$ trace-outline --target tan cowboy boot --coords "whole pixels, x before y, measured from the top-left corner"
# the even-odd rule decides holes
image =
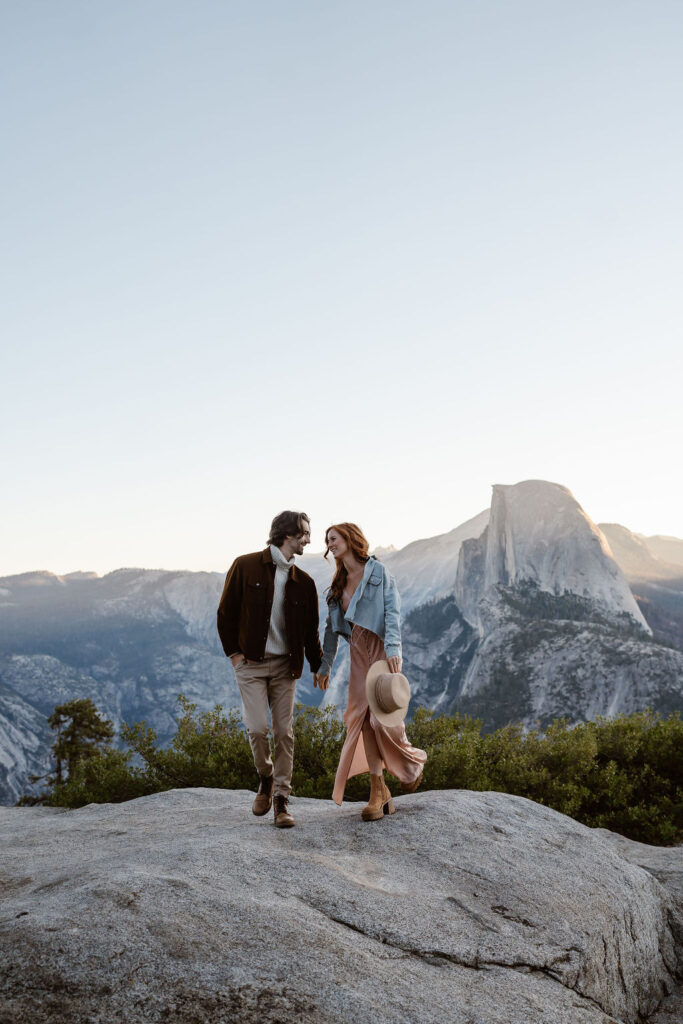
[[[361,816],[364,821],[378,820],[383,817],[385,812],[384,808],[387,803],[387,792],[382,775],[378,775],[370,774],[370,795],[368,804],[362,809]],[[391,803],[393,808],[393,800]]]

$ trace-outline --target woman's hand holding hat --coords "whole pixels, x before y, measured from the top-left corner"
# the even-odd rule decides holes
[[[390,673],[400,673],[402,668],[402,657],[400,656],[387,657],[387,661]]]

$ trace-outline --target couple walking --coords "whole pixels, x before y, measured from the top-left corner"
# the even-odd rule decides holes
[[[318,598],[314,580],[293,563],[310,541],[310,519],[303,513],[284,511],[273,520],[266,550],[237,557],[227,575],[217,614],[218,631],[225,654],[231,659],[242,699],[243,716],[260,782],[252,810],[257,815],[266,814],[273,803],[275,826],[290,827],[296,823],[288,808],[293,762],[293,715],[296,680],[302,675],[305,656],[314,675],[314,684],[326,691],[340,636],[349,643],[351,668],[345,722],[347,731],[334,783],[333,800],[341,805],[347,778],[365,772],[370,772],[370,798],[362,813],[363,820],[376,820],[395,809],[383,776],[385,767],[400,780],[403,792],[413,792],[420,784],[426,753],[410,745],[403,724],[409,697],[408,682],[401,673],[400,600],[394,578],[368,550],[368,542],[356,524],[344,523],[327,528],[325,558],[332,553],[336,570],[327,595],[328,612],[322,648],[319,637]],[[271,760],[268,730],[268,707],[271,714],[274,744]]]

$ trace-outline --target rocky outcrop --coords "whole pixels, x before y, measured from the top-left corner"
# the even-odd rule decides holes
[[[0,993],[4,1024],[47,1024],[168,1022],[172,1024],[287,1024],[302,1021],[312,1024],[473,1024],[642,1024],[674,991],[681,922],[676,902],[650,869],[644,870],[610,838],[530,801],[498,793],[434,792],[396,799],[397,813],[378,822],[362,823],[357,806],[293,799],[297,828],[282,832],[250,814],[251,793],[187,789],[164,793],[120,805],[91,806],[75,811],[29,808],[1,809],[0,890]],[[680,861],[680,851],[656,851],[662,872]]]
[[[659,880],[666,889],[673,902],[671,918],[671,926],[679,952],[683,949],[683,847],[671,848],[651,847],[603,829],[596,830],[624,859],[646,870]],[[683,1020],[683,984],[679,983],[671,993],[663,1001],[654,1015],[648,1019],[648,1024],[680,1024]]]
[[[656,594],[641,589],[643,597],[637,601],[604,533],[592,522],[566,487],[534,479],[514,485],[494,487],[489,525],[479,538],[462,542],[454,597],[460,611],[479,638],[474,644],[470,641],[451,671],[451,684],[442,689],[452,697],[443,709],[467,713],[482,719],[487,730],[517,719],[529,727],[546,727],[554,718],[565,717],[573,722],[653,708],[665,714],[680,708],[683,695],[683,655],[670,647],[683,610],[679,595],[667,590],[666,607],[658,582]],[[640,540],[621,528],[610,529],[619,556],[651,572],[658,563]],[[439,669],[424,665],[421,672],[430,679]],[[639,604],[648,611],[649,625]]]
[[[16,802],[24,792],[26,781],[30,775],[43,776],[49,771],[49,760],[46,753],[50,738],[46,718],[14,691],[0,683],[0,798],[4,797],[9,802]]]
[[[484,632],[449,710],[481,717],[488,731],[512,721],[522,721],[526,727],[547,727],[555,718],[564,717],[574,722],[637,712],[651,707],[665,715],[680,709],[683,695],[683,653],[653,642],[627,615],[621,626],[586,601],[569,594],[556,597],[532,587],[498,588],[481,601],[479,610]]]
[[[478,540],[464,540],[457,575],[456,598],[463,614],[473,625],[481,627],[480,602],[493,587],[531,583],[543,591],[556,595],[571,593],[590,601],[606,615],[615,616],[628,614],[646,633],[650,631],[603,534],[587,515],[567,488],[547,481],[529,480],[511,486],[494,485],[489,525]]]

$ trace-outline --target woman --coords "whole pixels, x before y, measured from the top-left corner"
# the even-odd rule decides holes
[[[325,558],[332,552],[337,567],[327,596],[328,612],[323,645],[323,661],[313,681],[322,689],[327,689],[340,635],[349,642],[351,662],[347,708],[344,716],[347,732],[336,775],[333,796],[336,803],[341,804],[347,778],[369,771],[371,784],[369,804],[362,810],[362,820],[375,820],[394,812],[393,800],[383,778],[384,766],[401,781],[403,793],[415,792],[421,781],[427,753],[412,746],[407,739],[404,724],[388,727],[379,722],[368,706],[366,694],[366,677],[371,664],[386,659],[391,674],[401,671],[400,600],[394,578],[376,558],[369,554],[368,543],[359,527],[351,523],[342,523],[328,528],[325,535],[326,545]],[[363,744],[357,743],[362,733]]]

